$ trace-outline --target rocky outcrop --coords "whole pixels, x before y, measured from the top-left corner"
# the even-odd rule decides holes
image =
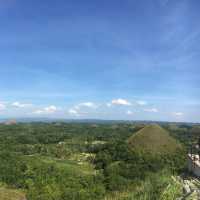
[[[176,200],[200,200],[200,180],[194,177],[176,177],[176,181],[177,181],[182,185],[183,189],[183,193],[182,197],[181,197]]]

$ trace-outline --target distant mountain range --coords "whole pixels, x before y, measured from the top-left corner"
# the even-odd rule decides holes
[[[48,123],[57,122],[74,123],[91,123],[104,124],[121,123],[137,123],[150,124],[155,123],[162,124],[169,123],[173,124],[173,123],[177,124],[181,124],[196,125],[194,124],[200,125],[200,123],[184,122],[176,122],[158,121],[154,121],[136,120],[113,120],[95,119],[70,119],[52,118],[0,118],[0,123],[5,123],[11,121],[15,121],[18,123],[26,123],[37,122]]]

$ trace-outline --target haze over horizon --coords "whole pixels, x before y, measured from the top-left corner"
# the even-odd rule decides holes
[[[108,1],[88,0],[83,1],[45,0],[41,1],[37,0],[0,0],[0,23],[1,27],[0,36],[0,118],[37,117],[44,117],[74,119],[95,119],[146,120],[200,122],[200,48],[199,44],[200,40],[200,2],[196,0],[139,0],[112,0]]]

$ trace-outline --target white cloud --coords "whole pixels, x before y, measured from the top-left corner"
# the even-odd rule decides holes
[[[125,113],[128,115],[132,115],[133,113],[133,112],[129,110]]]
[[[15,102],[11,104],[13,105],[11,106],[18,108],[23,108],[32,106],[32,104],[23,104],[19,102]]]
[[[77,115],[78,113],[78,111],[74,109],[69,109],[69,111],[68,112],[73,115]]]
[[[68,113],[73,116],[77,117],[84,116],[88,114],[88,112],[83,111],[85,112],[78,110],[77,110],[73,108],[72,108],[68,110]]]
[[[5,110],[6,109],[6,105],[4,103],[0,103],[0,110]]]
[[[44,111],[46,111],[48,113],[53,113],[57,111],[57,107],[53,105],[50,106],[45,108],[44,107]]]
[[[34,114],[44,114],[44,110],[37,110],[32,113]]]
[[[138,100],[140,101],[136,101],[137,104],[141,106],[147,105],[147,103],[148,102],[144,101]]]
[[[121,98],[112,100],[111,104],[112,103],[114,105],[122,105],[129,106],[132,104],[130,102],[124,99],[119,99]]]
[[[158,109],[156,108],[147,108],[149,109],[144,109],[145,112],[152,112],[157,113],[158,111]]]
[[[82,108],[82,107],[93,108],[94,109],[98,107],[95,103],[91,102],[84,102],[79,104],[75,106],[74,105],[74,109],[78,110]]]
[[[87,114],[87,112],[84,112],[80,110],[83,108],[87,108],[96,109],[98,107],[95,103],[91,102],[82,102],[84,103],[80,103],[77,105],[68,110],[68,113],[75,116],[79,116],[83,114]]]
[[[180,117],[184,115],[184,113],[180,112],[173,112],[172,114],[177,117]]]
[[[85,103],[80,103],[79,106],[82,107],[96,108],[98,106],[92,102],[83,102]]]
[[[98,105],[92,102],[84,102],[82,103],[78,103],[80,104],[76,105],[68,110],[68,112],[70,115],[79,116],[85,115],[88,114],[87,110],[86,112],[84,108],[94,109],[98,108]]]
[[[42,109],[34,111],[33,113],[36,114],[50,114],[55,113],[58,109],[56,106],[52,105],[47,107],[46,107]]]

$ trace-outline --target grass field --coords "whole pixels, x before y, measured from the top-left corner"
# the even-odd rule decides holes
[[[0,190],[0,200],[26,200],[24,193],[18,190],[5,188],[3,187],[1,187]]]
[[[31,156],[26,156],[26,159],[30,161],[33,161],[39,163],[41,162],[49,164],[54,164],[59,168],[64,169],[70,172],[71,173],[77,173],[85,175],[95,174],[96,172],[93,165],[87,161],[83,159],[83,155],[75,155],[75,158],[73,159],[57,159],[52,157],[37,155],[38,154]]]

